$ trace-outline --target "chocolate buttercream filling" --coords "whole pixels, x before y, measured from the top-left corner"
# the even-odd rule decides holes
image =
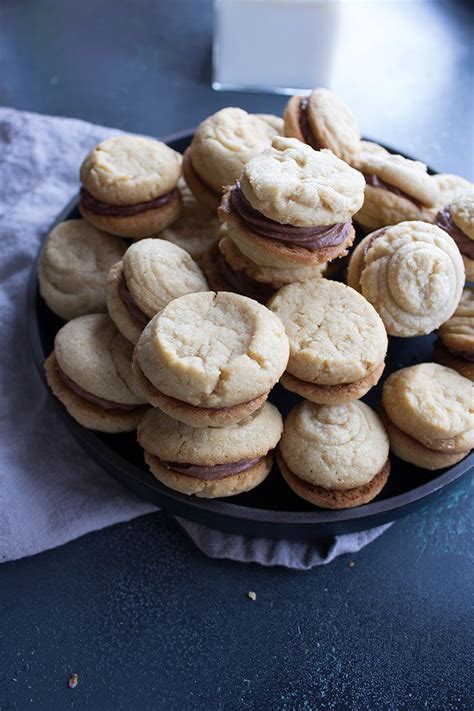
[[[187,463],[182,463],[159,460],[161,464],[167,468],[178,472],[182,474],[204,480],[211,481],[235,475],[245,471],[249,469],[260,461],[264,457],[257,457],[252,459],[245,459],[230,463],[207,466],[196,465]]]
[[[300,130],[306,144],[310,145],[315,150],[320,150],[322,147],[315,138],[310,125],[308,113],[309,103],[309,97],[302,97],[299,107],[299,124]]]
[[[470,259],[474,259],[474,241],[469,238],[454,222],[451,215],[450,206],[447,206],[438,212],[436,219],[436,224],[453,238],[457,245],[460,252]]]
[[[216,245],[216,258],[218,267],[220,272],[230,287],[238,293],[254,299],[262,303],[266,303],[275,292],[276,290],[266,284],[258,282],[250,277],[242,271],[235,271],[232,267],[226,260],[224,256]]]
[[[179,190],[176,188],[154,199],[147,201],[131,205],[114,205],[100,201],[93,196],[82,186],[80,193],[80,198],[85,207],[92,212],[102,215],[115,216],[132,216],[152,209],[156,209],[165,205],[175,198],[179,196]]]
[[[229,205],[252,232],[274,240],[288,243],[294,246],[314,250],[322,248],[338,246],[346,240],[351,228],[351,221],[325,226],[296,227],[289,224],[282,224],[266,217],[252,206],[241,190],[239,180],[228,195]]]
[[[128,287],[124,273],[122,270],[118,284],[118,293],[120,298],[126,307],[131,318],[141,329],[144,329],[150,320],[146,314],[137,306],[128,288]]]
[[[131,411],[136,409],[139,406],[113,402],[96,396],[85,390],[70,378],[69,378],[56,361],[55,365],[58,376],[65,385],[76,394],[83,399],[108,411]]]
[[[363,173],[366,183],[371,186],[375,188],[381,188],[389,191],[395,194],[408,200],[414,204],[419,208],[423,208],[422,202],[395,186],[384,181],[374,174]]]

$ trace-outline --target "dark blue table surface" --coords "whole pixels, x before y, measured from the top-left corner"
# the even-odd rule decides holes
[[[393,709],[472,709],[474,702],[472,677],[473,575],[473,484],[469,475],[438,503],[398,523],[361,553],[305,573],[211,560],[196,551],[178,525],[164,514],[155,514],[87,536],[54,551],[0,566],[0,710],[128,709],[280,709]],[[281,113],[285,98],[263,94],[215,93],[210,87],[212,7],[210,0],[81,0],[11,0],[0,4],[0,103],[38,112],[73,116],[159,137],[192,126],[223,105],[238,105],[249,110]],[[356,3],[346,5],[331,86],[351,104],[365,133],[422,158],[440,171],[459,173],[472,180],[473,77],[472,13],[467,2]],[[72,672],[79,675],[78,687],[70,690],[66,683]],[[246,598],[250,589],[258,594],[255,603]]]

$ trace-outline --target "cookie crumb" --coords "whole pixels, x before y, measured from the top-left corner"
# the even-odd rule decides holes
[[[255,592],[253,591],[249,591],[247,594],[248,598],[253,601],[256,601],[257,597]]]
[[[68,681],[68,687],[72,689],[77,687],[78,683],[78,674],[75,673],[71,675]]]
[[[352,568],[354,567],[355,563],[353,560],[350,560],[348,564],[349,567]]]

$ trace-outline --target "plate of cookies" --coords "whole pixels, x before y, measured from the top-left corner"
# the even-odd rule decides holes
[[[34,360],[45,384],[72,431],[90,455],[126,486],[169,512],[221,530],[253,536],[310,539],[367,529],[393,520],[427,504],[472,468],[474,437],[473,387],[474,373],[474,185],[460,176],[436,173],[421,162],[361,136],[355,117],[340,99],[326,89],[316,89],[307,96],[290,98],[282,118],[228,107],[205,119],[197,128],[162,141],[124,134],[103,141],[90,151],[79,168],[81,193],[54,223],[42,246],[29,283],[28,320]]]

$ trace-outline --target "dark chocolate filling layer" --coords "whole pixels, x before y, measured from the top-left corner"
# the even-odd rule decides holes
[[[397,187],[386,182],[379,178],[374,174],[363,173],[366,183],[371,186],[375,188],[381,188],[389,191],[395,194],[408,200],[414,204],[419,208],[423,208],[423,204],[419,200],[403,191]]]
[[[456,226],[452,218],[450,207],[448,206],[438,212],[436,219],[436,224],[453,238],[457,245],[460,252],[470,259],[474,259],[474,241],[469,238],[461,229]]]
[[[239,180],[231,190],[228,198],[230,207],[235,211],[250,231],[268,238],[292,244],[297,247],[302,247],[312,250],[340,245],[346,240],[351,228],[351,221],[325,226],[296,227],[289,224],[282,224],[268,218],[254,208],[247,199],[240,188]]]
[[[315,150],[320,150],[322,147],[318,143],[311,129],[308,113],[309,103],[309,97],[303,97],[300,102],[299,109],[299,124],[300,130],[306,144],[310,145]]]
[[[149,321],[149,319],[145,313],[137,306],[128,288],[128,287],[124,273],[122,270],[118,284],[118,293],[121,300],[127,309],[129,314],[132,319],[141,329],[145,328]]]
[[[100,398],[85,390],[65,374],[56,361],[56,370],[59,378],[66,386],[76,394],[83,399],[108,411],[131,411],[136,409],[139,405],[131,405],[115,402]]]
[[[209,481],[216,480],[238,474],[247,470],[259,462],[264,457],[259,457],[251,459],[245,459],[230,463],[211,466],[203,466],[185,463],[170,462],[159,460],[161,464],[167,468],[178,472],[185,475]]]
[[[250,277],[242,271],[235,271],[232,267],[226,260],[216,244],[216,251],[215,256],[219,270],[222,275],[231,288],[238,293],[249,297],[261,303],[266,303],[275,292],[275,290],[266,284],[260,283]]]
[[[85,207],[92,212],[102,215],[115,216],[132,216],[149,210],[158,208],[163,206],[170,202],[175,198],[179,196],[179,190],[176,188],[171,191],[152,200],[130,205],[113,205],[98,200],[94,197],[82,186],[80,193],[80,198]]]

